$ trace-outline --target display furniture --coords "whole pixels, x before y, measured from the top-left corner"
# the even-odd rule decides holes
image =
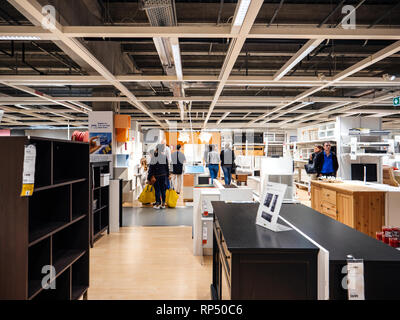
[[[89,285],[89,147],[87,143],[31,137],[0,137],[0,146],[3,153],[0,161],[0,299],[19,300],[74,300],[82,297],[86,298]],[[26,145],[36,145],[34,190],[32,196],[21,196],[24,161],[24,149]],[[55,289],[45,289],[44,284],[53,284],[55,280]],[[47,277],[54,266],[55,278]]]
[[[90,163],[91,181],[90,187],[91,191],[91,203],[90,236],[90,244],[92,248],[96,240],[98,240],[106,231],[109,235],[110,229],[110,185],[101,185],[101,174],[110,174],[110,168],[108,160],[103,162],[94,162]]]

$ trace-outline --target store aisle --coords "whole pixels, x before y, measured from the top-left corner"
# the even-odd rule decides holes
[[[210,290],[212,267],[211,257],[205,257],[204,266],[200,262],[200,258],[192,255],[191,227],[122,227],[120,233],[116,233],[105,236],[97,241],[94,247],[90,252],[90,287],[88,293],[88,299],[148,299],[152,300],[165,299],[210,299]]]
[[[142,226],[192,226],[193,214],[193,207],[169,208],[157,210],[150,207],[141,207],[137,208],[123,208],[123,227]]]

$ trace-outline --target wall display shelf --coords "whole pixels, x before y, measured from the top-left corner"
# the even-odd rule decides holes
[[[339,136],[337,152],[339,164],[339,170],[338,175],[345,180],[352,180],[352,175],[351,168],[353,164],[375,164],[377,168],[377,182],[382,184],[382,158],[394,151],[394,140],[389,140],[383,141],[384,137],[390,135],[390,131],[382,130],[382,122],[380,118],[359,117],[341,117],[337,118]]]
[[[288,143],[289,147],[289,153],[294,161],[294,180],[296,185],[300,187],[309,188],[310,184],[310,177],[305,170],[304,166],[308,161],[311,155],[314,151],[314,145],[323,145],[324,142],[330,142],[334,151],[336,150],[337,140],[337,126],[336,121],[324,124],[305,127],[297,129],[297,133],[298,141]]]
[[[74,300],[82,297],[86,298],[89,284],[89,147],[87,143],[28,137],[0,137],[0,148],[5,151],[0,159],[0,205],[1,209],[0,220],[0,299],[34,300]],[[35,178],[35,187],[32,197],[20,197],[24,162],[24,147],[30,144],[36,145]],[[43,276],[42,268],[49,265],[54,266],[56,273],[56,289],[42,289]]]
[[[109,234],[110,229],[109,228],[109,214],[110,208],[109,204],[110,202],[109,198],[110,194],[109,185],[101,186],[100,179],[101,181],[101,174],[109,174],[109,162],[105,162],[93,162],[90,164],[91,170],[91,183],[90,187],[91,191],[91,207],[90,230],[90,244],[92,248],[95,241],[98,240],[105,231]]]

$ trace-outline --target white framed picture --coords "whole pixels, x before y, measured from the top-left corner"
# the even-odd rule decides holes
[[[257,215],[256,224],[276,232],[290,230],[290,228],[281,225],[277,223],[282,204],[286,190],[287,186],[288,185],[270,182],[266,182],[263,193],[262,197],[260,199],[260,203]]]

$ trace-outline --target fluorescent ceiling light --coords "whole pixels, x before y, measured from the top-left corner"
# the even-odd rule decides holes
[[[225,112],[223,116],[217,121],[217,125],[221,123],[230,113],[231,112]]]
[[[10,36],[6,36],[2,35],[4,36],[0,36],[0,40],[40,40],[40,37],[36,36],[20,36],[16,35]]]
[[[237,11],[235,19],[233,25],[236,26],[241,26],[247,13],[251,0],[241,0],[239,7]]]
[[[295,59],[294,58],[293,62],[288,65],[282,73],[282,74],[286,74],[289,71],[301,61],[310,53],[315,49],[315,46],[311,45]]]
[[[385,73],[387,74],[385,74],[382,76],[385,81],[390,81],[388,80],[393,81],[396,79],[396,75],[392,74],[392,75]]]
[[[14,105],[16,106],[23,109],[27,110],[31,110],[31,108],[23,106],[19,104]]]
[[[174,44],[173,46],[172,44],[172,49],[174,61],[175,69],[177,77],[180,80],[182,80],[183,76],[182,69],[181,58],[179,44]]]

